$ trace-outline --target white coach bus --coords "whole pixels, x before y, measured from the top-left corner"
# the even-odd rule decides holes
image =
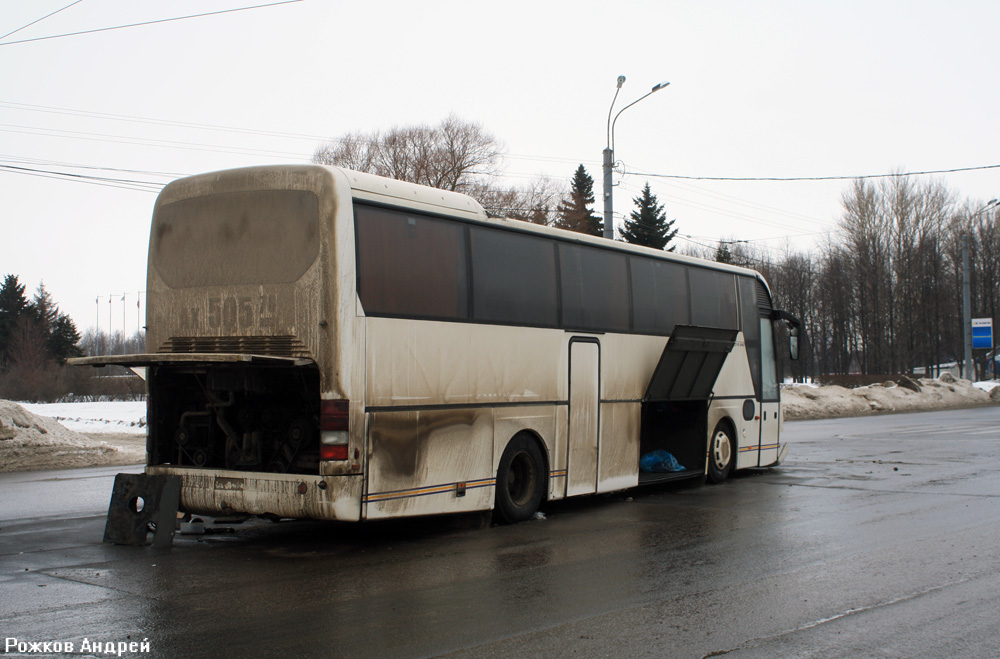
[[[180,476],[180,510],[209,515],[241,513],[344,521],[490,510],[502,522],[531,518],[542,502],[693,475],[721,483],[733,470],[777,464],[783,455],[775,332],[779,320],[795,327],[797,321],[775,308],[759,273],[522,222],[490,218],[476,201],[463,195],[327,166],[276,166],[233,170],[190,177],[168,184],[156,200],[150,236],[147,295],[147,355],[81,358],[77,364],[147,366],[148,399],[147,475]],[[658,450],[670,452],[683,472],[641,472],[640,457]]]

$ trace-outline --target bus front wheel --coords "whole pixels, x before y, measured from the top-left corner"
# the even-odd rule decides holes
[[[532,518],[537,510],[543,498],[546,480],[542,453],[536,441],[528,435],[518,434],[509,442],[501,458],[498,468],[495,489],[495,502],[494,517],[501,523],[512,524]]]
[[[721,483],[726,480],[733,468],[735,457],[735,444],[732,438],[732,434],[727,424],[720,422],[716,427],[710,441],[709,449],[708,480],[713,483]]]

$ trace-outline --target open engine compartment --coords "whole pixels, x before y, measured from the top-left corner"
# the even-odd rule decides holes
[[[149,464],[264,472],[317,474],[319,465],[319,371],[315,365],[301,366],[244,364],[187,364],[151,366],[148,375],[149,397],[147,450]]]

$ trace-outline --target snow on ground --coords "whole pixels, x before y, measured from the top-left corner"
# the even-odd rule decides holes
[[[992,390],[999,386],[1000,386],[1000,381],[993,380],[995,381],[976,382],[973,386],[987,392],[988,393],[992,393]]]
[[[0,400],[0,472],[110,465],[130,465],[142,463],[145,457],[145,423],[146,407],[144,402],[109,402],[42,404],[16,403]],[[971,383],[945,374],[939,379],[903,380],[850,389],[835,386],[789,385],[782,388],[782,402],[786,420],[815,419],[883,413],[969,407],[1000,403],[1000,381]]]
[[[54,418],[65,427],[80,433],[91,434],[120,433],[145,435],[146,403],[143,401],[129,401],[127,402],[83,402],[44,404],[28,403],[20,403],[21,407],[36,415]]]
[[[818,419],[892,412],[902,412],[969,407],[1000,403],[1000,389],[997,382],[972,383],[946,374],[937,379],[919,379],[903,378],[896,382],[891,381],[853,389],[836,386],[817,387],[810,385],[787,386],[782,389],[782,406],[786,420]]]
[[[77,428],[70,428],[51,416],[60,406],[21,404],[0,400],[0,472],[69,468],[108,465],[125,465],[141,463],[145,457],[145,440],[143,434],[136,434],[131,422],[139,423],[135,410],[127,407],[128,403],[72,404],[77,405],[98,405],[86,411],[71,411],[67,414],[74,419],[70,424]],[[81,431],[89,425],[99,428],[101,432]],[[128,433],[106,429],[109,427],[129,429]],[[145,404],[141,403],[142,416],[145,414]]]

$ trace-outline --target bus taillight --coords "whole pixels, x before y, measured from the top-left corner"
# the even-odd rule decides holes
[[[349,421],[349,400],[320,400],[320,460],[348,460]]]

